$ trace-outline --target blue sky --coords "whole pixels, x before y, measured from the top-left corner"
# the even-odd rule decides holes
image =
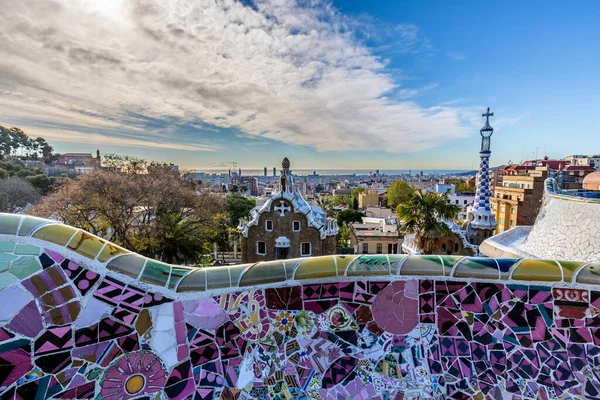
[[[296,169],[469,169],[477,165],[482,111],[489,105],[495,114],[491,121],[496,130],[492,140],[492,165],[544,155],[560,158],[573,153],[600,153],[600,81],[597,75],[600,3],[593,1],[565,2],[551,1],[529,2],[361,1],[305,2],[278,0],[208,2],[185,0],[176,3],[153,0],[45,0],[25,0],[0,16],[0,124],[22,126],[29,134],[45,136],[59,152],[101,150],[176,163],[185,168],[216,168],[235,160],[245,169],[276,166],[287,155]]]

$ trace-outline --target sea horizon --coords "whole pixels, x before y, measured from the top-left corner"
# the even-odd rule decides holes
[[[298,176],[306,176],[315,174],[320,175],[334,175],[349,176],[353,175],[360,176],[373,174],[378,171],[375,169],[293,169],[291,172]],[[388,176],[407,175],[411,173],[412,176],[416,176],[423,172],[423,175],[439,175],[458,174],[471,171],[467,169],[433,169],[429,170],[389,169],[379,169],[379,175],[383,174]],[[220,174],[227,174],[230,169],[216,168],[205,168],[203,169],[194,169],[193,173]],[[246,169],[242,168],[242,175],[251,176],[264,176],[264,169]],[[267,177],[273,177],[273,169],[267,169]],[[277,175],[280,175],[280,169],[277,169]],[[237,172],[234,168],[231,172]]]

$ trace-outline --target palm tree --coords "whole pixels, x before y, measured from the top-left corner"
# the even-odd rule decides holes
[[[452,220],[457,217],[461,210],[460,206],[447,203],[447,194],[429,193],[422,194],[420,191],[416,191],[408,195],[406,201],[398,205],[396,212],[401,222],[400,228],[409,233],[414,233],[417,245],[424,254],[433,254],[437,249],[437,244],[439,240],[452,234],[451,228],[442,220]]]
[[[172,263],[180,263],[196,261],[202,248],[203,242],[198,231],[199,229],[198,222],[193,219],[186,219],[179,213],[167,213],[162,216],[162,220],[163,236],[160,245],[160,252],[159,257],[163,262]]]
[[[333,208],[334,204],[332,199],[329,197],[320,197],[317,201],[317,205],[320,207],[326,212],[328,217],[334,216],[335,213]]]

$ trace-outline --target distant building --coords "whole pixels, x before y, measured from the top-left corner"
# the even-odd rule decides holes
[[[375,218],[363,217],[362,223],[352,223],[351,228],[350,244],[354,249],[354,254],[399,254],[404,235],[399,232],[398,227],[398,221],[394,218]]]
[[[246,186],[248,194],[255,197],[258,196],[258,179],[254,177],[248,176],[243,176],[245,177],[241,177],[241,184]]]
[[[592,166],[570,165],[558,171],[556,178],[559,185],[562,189],[581,189],[584,181],[585,177],[596,171]]]
[[[267,167],[264,167],[264,176],[267,177]]]
[[[370,206],[378,206],[379,204],[379,195],[377,191],[375,190],[368,190],[365,192],[359,193],[358,198],[358,202],[359,208],[363,209]]]
[[[296,187],[288,158],[284,158],[282,165],[282,173],[280,177],[280,190],[269,197],[267,201],[251,210],[250,220],[241,220],[238,228],[242,237],[242,263],[251,263],[260,261],[336,254],[336,237],[338,229],[335,219],[327,218],[325,211],[319,207],[308,203]]]
[[[533,225],[538,211],[540,207],[544,191],[544,181],[548,176],[548,171],[547,167],[538,167],[533,170],[529,169],[513,170],[508,172],[508,174],[503,176],[501,186],[497,186],[491,201],[492,210],[497,221],[496,234],[501,233],[517,225]]]
[[[364,211],[367,217],[374,218],[396,218],[395,212],[391,208],[383,207],[371,206],[367,206]]]
[[[58,165],[70,165],[74,166],[76,165],[83,166],[92,164],[96,164],[97,160],[93,157],[92,153],[64,153],[59,156],[58,161]]]
[[[344,197],[348,197],[352,196],[352,189],[345,188],[342,188],[338,189],[334,189],[332,193],[333,193],[334,196]]]
[[[571,155],[564,158],[563,160],[569,162],[570,165],[581,166],[588,166],[593,168],[598,171],[600,171],[600,155]]]
[[[448,198],[447,203],[450,204],[459,205],[463,210],[459,213],[457,218],[460,220],[466,220],[469,206],[473,204],[475,198],[476,192],[456,192],[448,194]]]
[[[273,167],[273,177],[277,177],[277,171],[275,167]]]

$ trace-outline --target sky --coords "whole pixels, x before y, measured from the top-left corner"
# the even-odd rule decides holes
[[[565,1],[483,1],[247,0],[0,0],[0,125],[20,127],[31,136],[43,136],[60,152],[115,153],[174,163],[185,169],[227,168],[233,160],[246,169],[278,166],[285,155],[296,169],[473,169],[477,166],[483,113],[488,105],[494,113],[491,166],[546,156],[561,158],[571,154],[600,153],[600,49],[599,2],[593,0]]]

